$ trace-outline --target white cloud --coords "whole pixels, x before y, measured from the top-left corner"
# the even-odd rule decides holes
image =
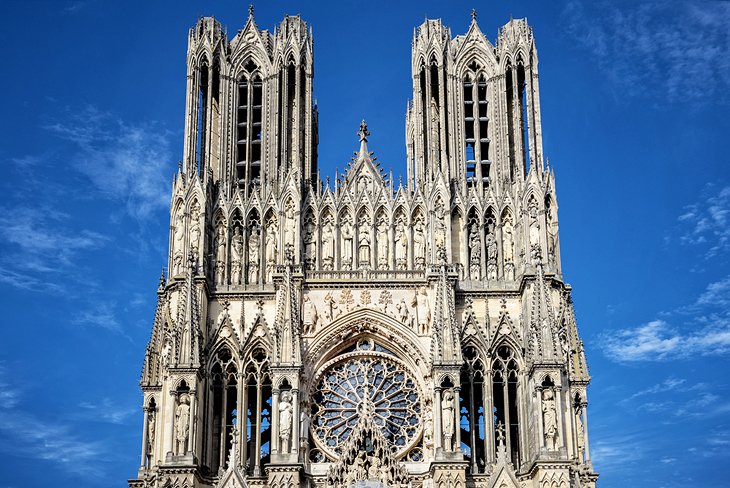
[[[57,419],[50,422],[30,414],[19,406],[22,392],[7,381],[7,368],[0,362],[0,387],[3,393],[0,397],[0,430],[4,433],[0,451],[8,455],[50,461],[69,472],[89,477],[100,478],[104,476],[103,464],[108,453],[104,442],[82,439],[67,425]]]
[[[97,190],[110,199],[124,204],[128,214],[139,220],[145,220],[153,211],[166,208],[170,200],[172,157],[170,146],[170,134],[153,124],[130,124],[90,106],[80,114],[71,116],[65,121],[47,127],[56,135],[75,144],[77,151],[73,163],[92,183]]]
[[[562,13],[568,36],[593,54],[588,59],[595,60],[606,76],[621,94],[648,96],[662,101],[715,103],[727,98],[730,85],[730,38],[727,27],[730,22],[730,2],[690,1],[609,2],[604,0],[586,3],[570,1]]]
[[[678,217],[679,225],[678,234],[680,242],[686,245],[698,246],[706,249],[705,256],[709,259],[730,251],[730,185],[718,189],[713,185],[707,185],[700,200],[685,207],[685,212]]]
[[[86,401],[79,403],[79,407],[84,413],[83,417],[88,420],[95,421],[112,423],[113,424],[125,424],[133,416],[138,412],[139,408],[126,406],[121,406],[115,401],[106,397],[97,402],[92,402]]]
[[[111,332],[117,333],[121,335],[131,342],[133,340],[124,331],[122,324],[117,316],[116,305],[114,302],[97,300],[93,307],[85,310],[80,310],[73,319],[73,323],[80,326],[104,329]]]

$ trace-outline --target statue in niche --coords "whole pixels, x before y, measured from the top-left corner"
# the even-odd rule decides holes
[[[430,401],[427,401],[425,408],[424,419],[424,446],[427,450],[431,450],[434,444],[433,439],[433,415],[431,403]]]
[[[323,314],[325,319],[328,323],[330,322],[339,315],[339,312],[337,303],[330,292],[328,292],[324,299],[325,305]]]
[[[307,457],[307,451],[309,447],[309,440],[310,421],[309,416],[307,412],[306,406],[303,402],[301,406],[300,421],[300,426],[299,424],[300,432],[300,445],[302,450],[304,453],[305,460]]]
[[[432,96],[430,107],[430,129],[431,127],[429,146],[431,149],[431,161],[437,164],[440,160],[440,124],[439,111],[436,100]]]
[[[334,267],[334,234],[331,220],[328,218],[325,222],[322,232],[322,268],[325,270],[332,270]]]
[[[396,227],[395,238],[396,268],[399,270],[407,270],[408,238],[403,220],[399,220]]]
[[[468,244],[469,248],[470,278],[473,280],[479,280],[481,277],[481,244],[478,229],[478,225],[475,221],[470,227]]]
[[[345,218],[342,222],[341,232],[342,242],[342,247],[341,251],[342,255],[342,269],[347,270],[352,270],[353,250],[353,228],[349,218]]]
[[[416,222],[414,229],[414,261],[416,269],[425,269],[425,262],[426,241],[424,233],[424,225],[422,219],[419,218]]]
[[[506,280],[514,280],[514,230],[511,218],[507,217],[503,223],[502,235],[503,239],[504,271]]]
[[[182,273],[182,265],[184,250],[183,251],[184,245],[185,225],[183,209],[180,207],[177,212],[175,218],[173,252],[173,275],[176,276]]]
[[[398,315],[398,319],[405,325],[409,325],[412,319],[411,318],[409,309],[404,299],[401,299],[399,303],[396,306],[396,310]]]
[[[365,217],[362,216],[358,224],[358,264],[360,268],[369,268],[370,264],[371,241],[370,240],[370,229],[367,221]]]
[[[215,238],[216,258],[215,266],[216,282],[219,286],[225,284],[226,250],[226,237],[224,228],[222,224],[220,224],[217,230],[217,234]]]
[[[284,232],[284,241],[285,247],[290,246],[294,247],[296,231],[296,226],[295,218],[294,205],[290,200],[287,204],[285,211]]]
[[[372,181],[369,175],[364,174],[359,177],[358,183],[358,188],[359,192],[371,193]]]
[[[487,280],[497,280],[497,243],[495,238],[493,229],[494,229],[493,225],[490,225],[486,239],[487,257]]]
[[[557,448],[558,426],[557,421],[557,415],[553,390],[548,388],[542,391],[542,405],[544,428],[545,444],[547,449],[552,450],[556,450]]]
[[[186,451],[190,427],[190,413],[189,398],[187,394],[182,394],[180,397],[180,402],[175,411],[175,436],[176,440],[175,453],[179,456],[184,455]]]
[[[290,449],[290,442],[292,430],[293,418],[293,413],[292,396],[290,392],[285,391],[281,394],[281,398],[279,404],[279,435],[281,443],[280,446],[281,452],[288,453]]]
[[[429,302],[425,287],[420,287],[416,292],[412,301],[411,305],[415,307],[416,313],[416,317],[417,333],[424,335],[428,333],[428,328],[431,316]]]
[[[309,334],[314,333],[317,324],[318,318],[318,313],[316,307],[308,295],[304,295],[303,300],[302,308],[302,312],[303,334]]]
[[[531,258],[533,260],[537,260],[540,256],[541,252],[540,247],[540,229],[537,217],[537,204],[533,201],[531,201],[528,212],[530,222],[529,233],[529,238]]]
[[[277,242],[278,240],[277,225],[274,219],[271,219],[267,225],[266,234],[265,247],[266,269],[266,281],[271,281],[272,274],[277,261]]]
[[[200,206],[196,201],[191,208],[190,233],[191,238],[190,245],[192,253],[197,256],[200,242],[201,231],[200,226]]]
[[[385,270],[389,269],[388,260],[389,249],[388,226],[385,218],[381,218],[378,223],[377,247],[378,261],[378,268],[381,270]]]
[[[575,418],[576,424],[576,429],[577,445],[579,454],[579,458],[581,461],[583,460],[585,444],[585,435],[583,422],[582,415],[583,407],[579,405],[576,408]]]
[[[248,283],[257,283],[259,279],[260,246],[260,237],[258,227],[255,226],[251,228],[248,243]],[[241,246],[242,244],[242,238],[241,240]]]
[[[305,232],[303,237],[305,254],[305,264],[308,270],[315,269],[316,263],[316,252],[317,246],[315,229],[312,222],[309,220],[305,226]]]
[[[231,283],[236,285],[241,283],[242,273],[243,238],[241,228],[237,226],[234,229],[234,234],[232,238],[231,253]]]
[[[434,243],[435,249],[445,248],[446,244],[446,228],[444,220],[446,213],[444,206],[440,199],[437,202],[435,209],[434,227]]]
[[[454,408],[454,393],[452,389],[448,389],[444,391],[441,404],[442,416],[442,433],[444,441],[444,450],[448,451],[452,451],[453,447],[454,425],[455,421]]]
[[[150,409],[148,413],[147,432],[147,452],[149,456],[152,456],[154,445],[156,426],[156,418],[154,409]]]

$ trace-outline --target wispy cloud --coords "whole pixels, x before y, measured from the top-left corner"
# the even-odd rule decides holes
[[[727,101],[730,84],[730,32],[727,27],[730,23],[730,3],[719,1],[686,1],[680,0],[637,2],[616,2],[603,0],[594,2],[569,1],[563,12],[564,25],[569,36],[590,53],[609,80],[616,86],[621,93],[653,97],[666,101],[695,103],[700,100],[709,102]]]
[[[133,340],[126,334],[118,317],[115,302],[98,300],[94,306],[85,310],[80,310],[72,322],[76,325],[104,329],[111,332],[117,333],[131,341]]]
[[[129,214],[140,221],[146,219],[153,211],[166,208],[170,199],[170,168],[174,165],[170,143],[170,133],[154,124],[129,124],[93,107],[88,107],[82,113],[70,116],[64,121],[53,124],[47,127],[59,137],[74,144],[77,150],[73,163],[77,169],[87,176],[96,189],[107,197],[124,204]]]
[[[79,403],[80,412],[83,412],[83,418],[88,420],[100,422],[106,422],[114,424],[124,424],[134,416],[140,408],[131,406],[120,406],[117,401],[106,397],[98,401],[94,402],[86,401]]]
[[[695,246],[705,250],[705,257],[709,259],[730,251],[730,186],[724,186],[718,189],[715,185],[710,184],[705,189],[701,198],[696,202],[685,207],[685,212],[677,218],[679,226],[678,233],[679,239],[682,244]]]
[[[70,216],[49,205],[41,205],[37,207],[19,206],[12,208],[0,208],[0,242],[4,251],[0,261],[0,282],[22,289],[34,289],[40,291],[60,291],[64,288],[54,280],[60,275],[65,273],[77,265],[76,258],[79,254],[102,247],[109,239],[105,235],[86,229],[76,229]]]
[[[724,355],[730,352],[730,311],[728,307],[730,300],[727,295],[730,290],[730,276],[719,281],[710,283],[693,304],[681,307],[665,314],[667,318],[657,319],[641,325],[612,331],[602,335],[603,350],[608,357],[619,362],[653,361],[702,356]],[[683,321],[683,327],[672,326],[667,320]]]
[[[0,402],[0,429],[4,434],[5,441],[0,444],[0,450],[8,455],[48,461],[53,463],[68,472],[90,477],[99,478],[104,476],[104,457],[108,454],[104,443],[81,438],[67,425],[57,420],[49,422],[33,415],[20,407],[19,403],[22,396],[22,391],[12,386],[7,380],[7,368],[0,362],[0,386],[3,392]]]

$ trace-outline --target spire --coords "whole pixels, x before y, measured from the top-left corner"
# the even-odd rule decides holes
[[[471,12],[471,21],[472,23],[476,23],[477,17],[477,12],[475,8],[473,8]]]
[[[250,4],[248,10],[249,18],[252,18],[254,14],[254,5],[252,4]]]
[[[367,137],[370,136],[370,132],[368,130],[366,121],[363,119],[360,125],[360,129],[357,133],[359,137],[360,143],[360,149],[359,153],[358,158],[365,158],[368,154],[367,141]]]
[[[541,258],[538,256],[536,267],[536,278],[533,284],[531,309],[530,330],[528,341],[528,350],[532,361],[555,360],[557,356],[556,346],[558,342],[556,335],[555,317],[548,287],[544,277],[544,272]]]

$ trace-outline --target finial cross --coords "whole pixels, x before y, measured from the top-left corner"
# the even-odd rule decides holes
[[[371,135],[367,128],[367,124],[365,120],[363,119],[360,125],[360,128],[357,134],[360,138],[360,141],[367,141],[367,137]]]

